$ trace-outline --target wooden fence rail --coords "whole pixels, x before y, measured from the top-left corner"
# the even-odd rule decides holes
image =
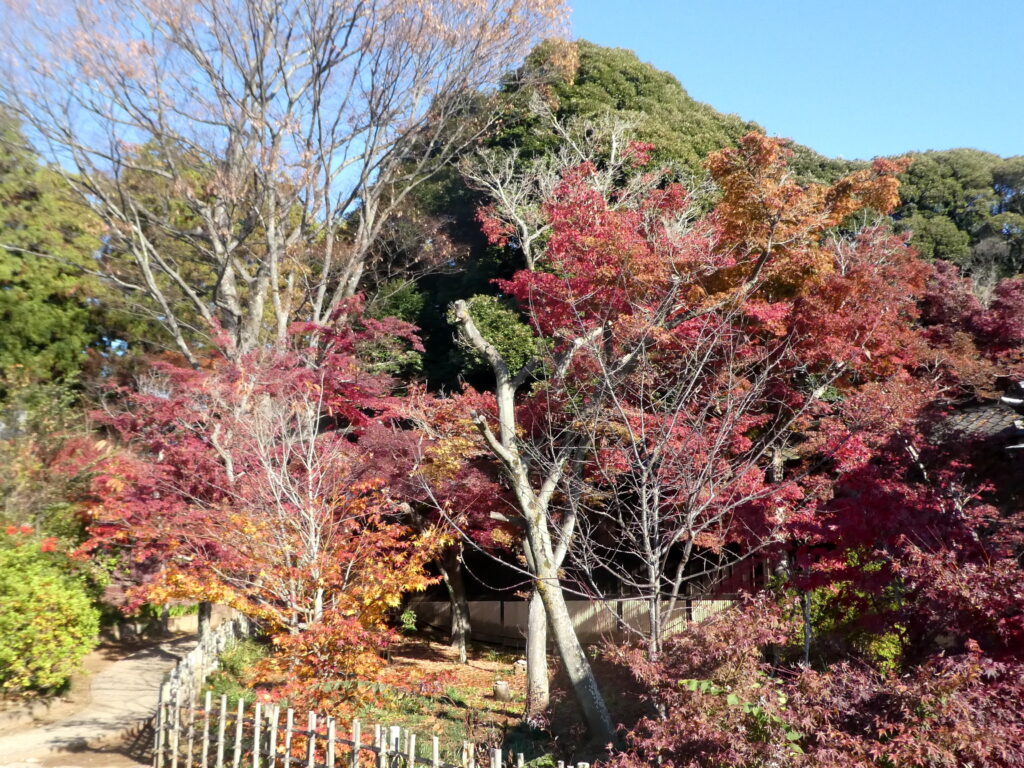
[[[249,707],[241,699],[231,708],[225,695],[216,703],[208,690],[201,704],[161,703],[157,716],[154,768],[415,768],[421,766],[432,768],[521,768],[526,764],[523,754],[507,755],[500,749],[479,750],[474,743],[464,742],[453,749],[448,744],[444,750],[437,736],[419,739],[415,733],[399,726],[374,725],[365,730],[358,719],[352,720],[343,736],[334,718],[311,712],[300,713],[259,702]],[[586,762],[568,768],[590,768]]]
[[[209,675],[218,668],[220,655],[231,641],[248,636],[250,632],[250,626],[248,620],[240,616],[236,617],[222,623],[199,639],[199,641],[175,666],[165,679],[161,688],[160,701],[181,703],[196,700],[199,691]]]
[[[573,626],[580,641],[586,644],[634,639],[650,631],[649,605],[647,600],[636,598],[609,598],[602,600],[567,600],[566,604]],[[529,600],[470,600],[469,605],[471,638],[476,640],[516,647],[524,647],[528,620]],[[733,595],[724,594],[716,597],[686,597],[679,600],[677,607],[671,614],[667,613],[668,602],[664,601],[663,629],[668,636],[681,631],[691,622],[699,622],[731,605],[735,599]],[[418,624],[446,631],[451,624],[451,606],[449,601],[437,601],[414,598],[408,604],[416,615]]]
[[[374,724],[364,730],[359,720],[352,720],[344,734],[333,718],[312,712],[299,712],[260,702],[247,707],[244,699],[229,707],[226,695],[215,701],[210,691],[199,694],[209,674],[218,668],[220,654],[231,640],[247,636],[251,630],[247,621],[240,616],[215,628],[181,659],[162,684],[159,705],[154,717],[153,768],[418,768],[523,768],[525,761],[523,754],[504,754],[501,749],[483,749],[468,741],[454,746],[442,744],[436,736],[419,739],[415,733],[399,726]],[[568,768],[591,768],[582,762]],[[558,768],[567,768],[559,761]]]

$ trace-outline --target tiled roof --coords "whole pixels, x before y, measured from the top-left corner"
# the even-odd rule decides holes
[[[945,431],[958,433],[974,437],[994,437],[1005,431],[1007,438],[1016,432],[1015,421],[1020,418],[1015,412],[1001,403],[978,406],[953,414],[945,424]]]
[[[1005,442],[1007,448],[1024,450],[1024,382],[1016,382],[1000,402],[967,408],[954,414],[944,423],[940,433],[943,439],[956,435],[985,440],[991,439]]]

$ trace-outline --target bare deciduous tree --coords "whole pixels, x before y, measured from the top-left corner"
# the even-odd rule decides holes
[[[666,638],[681,618],[680,604],[692,591],[705,589],[733,568],[780,542],[793,504],[793,485],[782,477],[782,462],[797,423],[844,370],[842,363],[815,379],[805,392],[786,401],[777,396],[778,379],[792,363],[790,338],[780,338],[773,344],[754,349],[737,329],[743,326],[740,316],[727,313],[702,318],[685,350],[677,350],[668,369],[643,350],[631,376],[614,382],[604,367],[595,374],[604,381],[605,407],[596,418],[574,420],[577,428],[589,429],[594,452],[582,471],[567,476],[568,491],[559,498],[566,509],[554,509],[556,515],[576,518],[578,531],[569,553],[575,575],[591,598],[604,598],[607,584],[647,605],[640,622],[620,624],[645,644],[649,658],[657,659]]]
[[[148,296],[179,350],[194,363],[196,336],[224,331],[236,356],[267,340],[281,340],[293,319],[324,323],[359,286],[368,268],[368,256],[382,228],[418,185],[474,141],[491,121],[493,88],[541,37],[557,30],[565,14],[562,0],[132,0],[126,2],[52,0],[41,5],[9,4],[2,15],[4,53],[2,99],[31,127],[35,139],[107,225],[106,248],[96,267],[124,288]]]
[[[672,174],[672,169],[665,168],[656,173],[633,173],[637,159],[635,122],[627,117],[609,112],[593,117],[561,119],[539,95],[533,94],[529,103],[530,110],[546,131],[550,131],[557,143],[550,151],[531,158],[525,157],[519,148],[488,148],[466,157],[460,163],[460,170],[470,186],[485,194],[490,203],[485,212],[493,225],[522,252],[528,269],[536,269],[543,258],[551,221],[543,209],[566,170],[585,164],[592,164],[594,171],[588,182],[609,199],[614,196],[617,206],[629,207]]]

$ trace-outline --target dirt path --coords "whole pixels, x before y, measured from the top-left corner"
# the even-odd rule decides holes
[[[148,750],[150,735],[144,724],[155,710],[160,686],[164,677],[180,656],[194,644],[194,638],[185,638],[140,650],[108,665],[92,677],[89,687],[90,696],[77,711],[65,714],[61,719],[0,737],[0,768],[115,768],[144,765],[138,761]]]

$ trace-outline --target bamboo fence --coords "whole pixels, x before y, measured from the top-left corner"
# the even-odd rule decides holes
[[[358,719],[352,720],[343,736],[334,718],[256,702],[248,708],[241,698],[235,706],[229,706],[227,697],[223,694],[217,703],[208,690],[202,703],[161,702],[157,716],[153,768],[415,768],[420,765],[436,768],[524,768],[524,754],[506,754],[500,749],[479,749],[471,741],[443,749],[438,736],[420,739],[413,731],[397,726],[372,725],[365,730]],[[568,768],[591,768],[582,762]],[[567,768],[563,762],[558,762],[558,768]]]
[[[260,702],[248,707],[241,698],[231,707],[223,694],[217,702],[208,690],[200,702],[199,692],[208,675],[218,667],[218,657],[230,640],[248,635],[250,627],[244,618],[237,618],[218,626],[177,663],[162,685],[160,699],[154,719],[153,768],[415,768],[422,765],[432,768],[500,768],[526,765],[523,754],[503,754],[502,749],[482,749],[470,742],[442,745],[438,737],[419,739],[415,733],[399,726],[375,724],[364,731],[358,718],[350,723],[344,738],[334,719],[312,712],[299,712]],[[567,768],[590,768],[585,762]]]

